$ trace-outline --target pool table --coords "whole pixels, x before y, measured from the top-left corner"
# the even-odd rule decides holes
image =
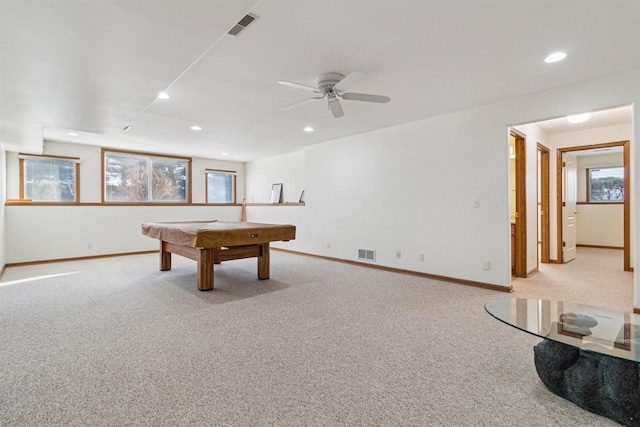
[[[269,244],[274,241],[287,241],[295,239],[296,226],[290,225],[254,223],[212,220],[211,221],[175,222],[150,222],[142,224],[142,234],[160,240],[160,271],[171,270],[171,253],[177,254],[197,261],[197,288],[201,291],[206,291],[214,289],[214,264],[218,264],[223,261],[254,257],[257,257],[258,279],[268,279],[270,274]]]

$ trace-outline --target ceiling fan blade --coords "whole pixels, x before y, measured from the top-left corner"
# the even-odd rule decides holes
[[[365,77],[364,73],[360,72],[352,72],[335,85],[333,89],[339,91],[337,92],[342,92],[364,81]]]
[[[315,97],[306,100],[300,101],[290,105],[282,107],[281,110],[286,110],[298,107],[312,102],[318,100],[325,98],[323,97]]]
[[[351,93],[345,93],[340,96],[346,100],[351,100],[368,102],[381,103],[387,103],[390,101],[390,97],[386,96],[374,95],[369,94]]]
[[[317,93],[322,93],[321,91],[316,88],[292,82],[284,81],[279,81],[278,83],[282,85],[291,87],[305,90]]]
[[[338,98],[334,97],[330,98],[329,99],[328,106],[332,113],[335,118],[339,118],[344,116],[344,113],[341,105]]]

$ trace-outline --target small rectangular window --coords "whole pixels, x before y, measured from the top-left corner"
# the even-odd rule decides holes
[[[624,167],[607,167],[605,168],[592,168],[588,169],[588,202],[624,202]]]
[[[206,185],[207,203],[216,204],[216,203],[225,204],[229,204],[236,203],[236,171],[210,170],[206,170]]]
[[[20,154],[21,182],[21,199],[31,200],[35,202],[53,202],[74,203],[79,200],[77,192],[79,171],[79,159],[67,157],[26,155]]]
[[[104,202],[154,203],[190,203],[189,187],[190,167],[191,159],[185,158],[179,158],[141,153],[113,151],[104,150],[104,186]]]

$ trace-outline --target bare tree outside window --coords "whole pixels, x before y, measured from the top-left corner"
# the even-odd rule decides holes
[[[105,201],[118,202],[180,202],[184,203],[188,201],[187,177],[189,173],[189,161],[185,159],[178,159],[155,156],[150,156],[134,153],[111,152],[105,151]]]
[[[624,167],[606,167],[608,168],[589,169],[588,177],[589,177],[588,189],[589,195],[589,202],[620,202],[624,201]]]
[[[69,160],[54,158],[43,157],[41,158],[24,158],[24,198],[35,201],[68,202],[76,202],[76,162],[73,160]]]

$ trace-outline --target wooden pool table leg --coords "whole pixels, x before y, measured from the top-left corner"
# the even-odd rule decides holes
[[[257,258],[258,260],[258,279],[269,279],[270,271],[270,250],[269,243],[260,244],[261,249],[260,254]]]
[[[171,252],[167,251],[166,244],[166,242],[161,240],[160,243],[160,270],[163,271],[171,270]]]
[[[203,291],[214,290],[214,248],[202,248],[198,249],[197,270],[197,286],[198,290]]]

